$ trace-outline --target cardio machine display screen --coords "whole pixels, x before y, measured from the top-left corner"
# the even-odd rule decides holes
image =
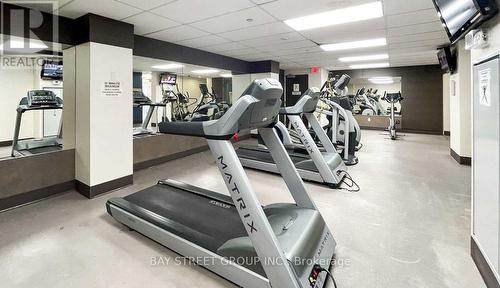
[[[160,78],[160,84],[164,84],[175,85],[176,83],[177,76],[176,74],[172,74],[166,73],[167,74],[162,74]]]
[[[63,65],[61,61],[44,61],[41,73],[41,78],[44,80],[62,80],[63,78]]]

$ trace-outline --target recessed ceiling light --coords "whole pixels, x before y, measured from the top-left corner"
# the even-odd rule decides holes
[[[368,63],[366,64],[362,64],[350,65],[349,67],[352,69],[357,69],[374,68],[385,68],[390,66],[390,64],[388,63]]]
[[[246,21],[249,22],[249,23],[254,21],[255,20],[251,18],[247,18]]]
[[[230,73],[224,73],[220,74],[221,77],[226,78],[231,78],[232,76],[232,74]]]
[[[220,70],[214,69],[202,69],[200,70],[195,70],[191,71],[192,73],[199,74],[212,74],[220,72]]]
[[[387,59],[389,58],[388,54],[377,54],[375,55],[367,55],[355,56],[343,57],[339,58],[339,61],[344,62],[357,62],[362,61],[381,60]]]
[[[351,49],[356,49],[372,47],[384,46],[388,44],[387,43],[386,38],[378,38],[374,39],[364,40],[358,41],[348,42],[329,44],[320,45],[321,48],[325,51],[337,51]]]
[[[365,20],[383,17],[383,10],[381,1],[376,2],[339,9],[329,11],[311,15],[285,20],[284,23],[296,30],[299,31],[316,28],[341,24]]]
[[[155,65],[150,68],[162,70],[176,69],[184,67],[184,65],[176,63],[170,63],[172,64],[169,64]]]

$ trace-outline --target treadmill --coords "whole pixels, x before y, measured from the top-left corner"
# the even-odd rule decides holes
[[[157,103],[152,102],[151,99],[146,96],[140,91],[133,91],[133,107],[141,107],[148,106],[149,108],[145,118],[142,123],[141,127],[135,127],[133,130],[133,136],[141,136],[146,135],[155,134],[155,132],[147,128],[150,122],[153,115],[154,111],[157,107],[166,107],[166,103],[163,102]]]
[[[123,198],[111,198],[106,205],[108,213],[119,222],[197,263],[241,287],[260,288],[301,288],[308,287],[321,288],[325,286],[327,273],[323,273],[330,265],[333,258],[336,242],[304,185],[273,127],[281,105],[282,86],[275,79],[261,79],[253,82],[221,119],[202,122],[164,122],[159,125],[161,133],[193,136],[206,138],[210,149],[230,194],[227,196],[173,180],[162,180],[156,185]],[[262,206],[257,197],[230,141],[236,132],[257,128],[278,165],[289,191],[296,202],[291,204],[274,204]]]
[[[31,90],[33,91],[28,91],[27,96],[22,98],[16,110],[17,114],[15,127],[11,151],[11,157],[15,157],[15,151],[26,151],[33,153],[37,150],[48,151],[43,149],[50,147],[57,151],[62,148],[62,115],[59,124],[59,131],[57,135],[53,136],[46,136],[39,139],[19,139],[22,119],[23,114],[28,111],[53,110],[63,110],[63,101],[61,98],[57,97],[55,93],[49,90]]]
[[[302,179],[323,184],[333,188],[339,187],[342,183],[347,174],[346,167],[341,157],[321,126],[314,114],[318,102],[320,97],[320,91],[316,88],[311,88],[304,93],[294,106],[281,108],[279,114],[286,116],[289,120],[293,129],[299,137],[302,144],[302,147],[292,144],[285,145],[290,158]],[[279,173],[279,169],[268,148],[261,145],[254,146],[246,145],[240,147],[236,151],[239,158],[244,167],[275,173]],[[321,152],[309,132],[302,119],[302,115],[306,118],[323,146],[324,152]],[[278,124],[278,130],[282,132],[282,136],[287,134],[285,129],[285,133],[283,133],[284,124]],[[306,150],[306,154],[302,153],[301,150]]]

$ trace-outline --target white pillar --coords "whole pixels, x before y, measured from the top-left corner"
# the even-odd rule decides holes
[[[132,49],[90,42],[76,46],[76,108],[75,129],[76,133],[75,142],[75,158],[77,187],[81,193],[88,197],[92,197],[100,193],[131,183],[133,171],[132,102],[132,77],[133,73],[132,62]],[[112,88],[106,87],[110,82],[116,83],[115,94]]]

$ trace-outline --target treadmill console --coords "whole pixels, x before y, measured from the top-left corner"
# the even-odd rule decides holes
[[[140,104],[149,103],[152,101],[140,91],[134,91],[133,94],[133,102],[136,104]]]
[[[57,97],[54,92],[47,90],[33,90],[28,92],[27,96],[28,106],[31,106],[29,107],[36,106],[58,105]]]

